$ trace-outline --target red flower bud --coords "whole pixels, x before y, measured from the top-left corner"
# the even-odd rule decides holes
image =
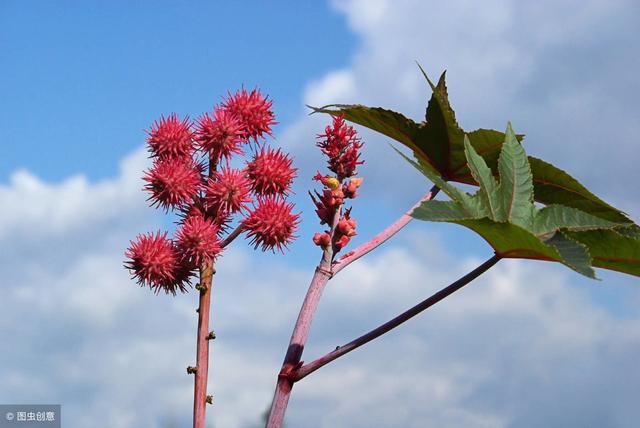
[[[342,235],[341,237],[337,239],[334,245],[335,245],[336,251],[338,251],[345,247],[349,243],[350,239],[350,237],[346,235]]]
[[[331,238],[329,234],[325,232],[326,233],[319,233],[319,232],[314,234],[313,238],[313,242],[317,245],[324,248],[328,247],[331,243]]]
[[[350,237],[356,235],[355,228],[355,221],[353,220],[348,220],[343,217],[343,218],[339,220],[337,227],[337,231],[341,234],[346,235]]]
[[[332,190],[337,190],[340,186],[340,182],[337,178],[330,176],[322,176],[319,171],[313,178],[313,180],[319,181],[326,187]]]
[[[345,198],[349,198],[352,199],[357,197],[358,195],[356,191],[360,186],[365,178],[351,178],[348,183],[342,186],[343,193],[345,194]]]

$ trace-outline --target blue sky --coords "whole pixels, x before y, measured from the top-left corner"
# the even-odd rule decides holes
[[[421,120],[429,92],[414,62],[418,59],[433,77],[448,69],[449,94],[462,127],[503,129],[509,119],[517,132],[526,133],[525,150],[571,172],[601,197],[640,219],[638,123],[640,8],[636,1],[486,1],[480,6],[463,1],[347,0],[331,2],[1,2],[0,7],[0,248],[0,338],[7,344],[0,355],[0,402],[61,402],[67,426],[110,428],[188,426],[193,381],[183,373],[193,356],[196,295],[156,296],[134,284],[121,266],[124,249],[136,233],[169,226],[171,221],[146,206],[140,175],[147,164],[143,132],[159,115],[174,112],[195,116],[210,109],[229,89],[258,86],[273,98],[278,121],[275,143],[292,153],[300,170],[294,198],[304,217],[300,237],[287,255],[258,254],[238,240],[219,263],[212,318],[218,337],[212,350],[211,388],[218,401],[208,412],[216,427],[255,427],[268,404],[290,331],[319,253],[309,239],[319,228],[306,193],[323,161],[312,142],[328,118],[308,115],[304,104],[359,103],[389,107]],[[559,265],[505,260],[476,283],[397,331],[307,378],[295,388],[288,419],[292,427],[515,427],[570,426],[633,427],[640,416],[636,403],[640,385],[636,364],[640,349],[640,295],[637,278],[601,271],[602,282],[588,281]],[[488,258],[492,252],[484,242],[457,226],[414,222],[392,241],[332,280],[320,307],[305,354],[307,359],[321,354],[388,319]],[[379,231],[417,200],[430,185],[389,149],[388,140],[363,129],[365,181],[353,212],[359,223],[356,245]]]
[[[194,116],[210,109],[220,96],[242,85],[262,87],[274,100],[281,127],[293,120],[301,109],[300,94],[308,80],[345,64],[356,40],[346,27],[344,18],[321,2],[271,2],[249,1],[236,6],[231,2],[91,2],[64,1],[31,3],[5,2],[0,6],[2,80],[0,87],[5,102],[0,105],[2,120],[0,128],[4,151],[0,172],[3,182],[16,167],[28,168],[47,180],[59,180],[71,174],[83,173],[93,180],[115,175],[119,159],[140,145],[144,139],[143,130],[159,115],[174,111]]]

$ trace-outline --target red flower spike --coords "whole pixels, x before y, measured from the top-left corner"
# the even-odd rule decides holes
[[[359,151],[362,145],[356,131],[350,126],[345,123],[343,114],[334,117],[332,126],[327,126],[324,134],[318,135],[318,140],[317,145],[328,158],[329,169],[334,172],[337,176],[338,181],[342,182],[343,180],[356,174],[356,167],[364,162],[359,160],[360,155]]]
[[[244,126],[245,138],[252,138],[257,141],[258,138],[264,138],[264,134],[272,135],[270,126],[276,124],[274,114],[271,109],[272,105],[272,101],[265,97],[256,89],[253,90],[249,93],[243,88],[234,95],[229,94],[222,106],[229,112],[238,117]]]
[[[176,246],[186,260],[195,265],[199,265],[203,262],[214,259],[222,250],[217,235],[219,231],[219,226],[200,215],[195,215],[186,218],[182,225],[178,230],[176,234],[177,241]]]
[[[191,129],[191,122],[187,116],[182,120],[174,113],[167,118],[161,117],[160,121],[155,121],[147,132],[149,136],[146,140],[153,157],[164,159],[178,157],[190,157],[194,150],[193,143],[193,133]]]
[[[288,203],[279,196],[269,195],[260,199],[257,205],[243,221],[243,225],[248,231],[247,236],[256,249],[260,246],[263,251],[270,250],[275,251],[276,247],[281,253],[295,238],[294,234],[299,223],[300,214],[292,214],[293,204]]]
[[[274,150],[262,147],[255,156],[252,161],[247,164],[247,173],[249,178],[253,183],[253,189],[256,193],[261,195],[280,194],[286,195],[296,174],[297,169],[292,168],[292,160],[287,154],[283,153],[280,149]]]
[[[224,166],[221,170],[215,173],[213,178],[209,180],[206,189],[206,198],[208,203],[218,211],[218,214],[225,213],[234,213],[246,208],[246,206],[251,200],[250,194],[251,190],[251,183],[244,170],[232,169]]]
[[[219,162],[221,158],[230,159],[233,153],[242,154],[241,144],[245,141],[245,135],[244,126],[237,116],[222,108],[216,107],[213,113],[213,118],[210,114],[206,113],[197,120],[197,128],[195,132],[195,136],[197,144],[202,150],[210,154],[215,162]]]
[[[161,289],[166,289],[167,284],[173,283],[176,279],[175,275],[178,264],[178,259],[172,242],[167,237],[167,233],[158,231],[156,234],[152,233],[138,235],[136,241],[131,241],[130,246],[124,254],[128,259],[125,263],[125,267],[129,270],[140,285],[148,285],[153,290],[157,292]]]
[[[174,208],[186,203],[189,203],[196,194],[201,184],[201,174],[197,165],[189,158],[169,158],[167,159],[157,159],[151,169],[145,173],[143,180],[147,182],[144,189],[151,193],[152,206],[156,205],[165,209]]]

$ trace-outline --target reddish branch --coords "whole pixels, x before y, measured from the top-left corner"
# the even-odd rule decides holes
[[[377,235],[354,250],[348,253],[333,264],[332,271],[334,276],[347,266],[381,245],[393,236],[404,227],[412,220],[411,214],[414,209],[420,206],[423,202],[431,200],[436,196],[440,189],[434,185],[428,193],[410,209],[391,225]]]
[[[378,327],[329,353],[322,357],[302,366],[296,370],[291,381],[296,382],[325,365],[365,344],[392,330],[460,289],[488,270],[502,258],[498,255],[494,255],[489,259],[475,269],[459,279],[413,307],[387,322]]]
[[[209,357],[209,321],[212,281],[213,275],[215,272],[213,260],[204,264],[200,269],[200,283],[198,287],[200,293],[199,300],[198,317],[197,340],[197,350],[195,374],[194,397],[193,424],[194,428],[204,428],[207,399],[207,388]]]
[[[279,375],[272,405],[267,423],[267,428],[279,428],[283,420],[294,383],[297,379],[301,363],[302,354],[313,318],[326,283],[336,274],[346,266],[373,250],[385,242],[411,221],[411,212],[423,202],[434,198],[439,190],[435,185],[421,200],[386,229],[367,242],[332,264],[334,250],[331,245],[324,249],[321,261],[316,269],[293,331],[289,346]],[[341,213],[335,212],[331,232],[332,236]]]
[[[221,243],[219,247],[224,248],[227,246],[234,240],[243,232],[247,229],[245,227],[242,223],[239,225],[227,236],[225,238]]]
[[[297,319],[278,379],[266,427],[277,428],[281,427],[293,386],[293,375],[300,364],[302,355],[314,315],[326,284],[331,277],[331,264],[334,252],[333,245],[328,245],[323,251],[321,260],[315,271]],[[332,237],[337,223],[340,216],[340,210],[337,209],[333,217],[330,233]]]

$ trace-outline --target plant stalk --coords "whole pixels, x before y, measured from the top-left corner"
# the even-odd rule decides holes
[[[429,192],[409,210],[391,225],[367,242],[348,253],[336,262],[332,262],[334,251],[333,247],[327,248],[323,251],[322,259],[317,267],[301,309],[290,341],[282,368],[279,374],[276,388],[266,427],[271,428],[280,428],[282,424],[297,372],[300,367],[302,354],[312,320],[326,283],[338,272],[348,265],[381,245],[389,239],[412,220],[411,212],[423,202],[434,198],[440,189],[434,185]],[[333,222],[330,232],[333,241],[335,228],[340,217],[339,209],[334,216]]]
[[[459,290],[485,272],[497,263],[502,258],[498,255],[494,255],[482,264],[456,281],[389,321],[344,345],[337,348],[328,354],[300,367],[295,371],[292,381],[296,382],[312,373],[325,365],[375,339],[395,328]]]
[[[277,382],[273,400],[266,426],[268,428],[280,428],[282,424],[293,386],[292,375],[301,363],[301,359],[313,318],[323,291],[326,284],[332,276],[331,267],[334,252],[333,245],[324,248],[321,259],[315,271],[297,319]],[[330,232],[333,241],[334,232],[342,211],[338,208],[334,214]]]
[[[334,263],[332,269],[333,275],[335,275],[347,266],[381,245],[393,236],[404,227],[412,220],[411,214],[415,208],[419,207],[424,202],[433,199],[438,193],[440,189],[434,185],[429,192],[404,214],[393,223],[381,232],[368,241],[364,243],[352,251],[348,252]]]
[[[205,428],[205,419],[207,399],[207,390],[209,355],[209,322],[212,281],[215,270],[213,260],[203,264],[200,269],[200,290],[198,314],[197,343],[196,366],[194,386],[194,395],[193,428]]]

